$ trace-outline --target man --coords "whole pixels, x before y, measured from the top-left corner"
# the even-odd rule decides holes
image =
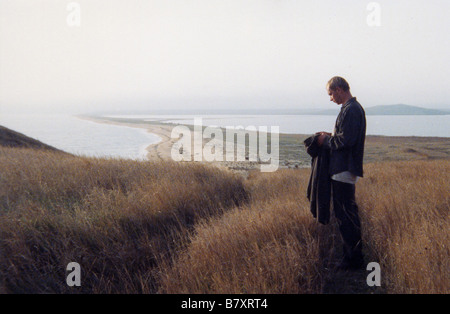
[[[355,200],[355,185],[358,178],[363,176],[363,158],[366,127],[365,111],[362,107],[351,93],[349,85],[345,79],[341,77],[334,77],[329,80],[326,87],[331,100],[342,107],[336,121],[333,134],[321,132],[318,141],[319,145],[330,150],[330,167],[329,169],[332,181],[333,207],[339,226],[344,245],[344,259],[339,266],[340,269],[360,269],[364,264],[362,252],[361,232],[360,221],[358,213],[358,207]]]

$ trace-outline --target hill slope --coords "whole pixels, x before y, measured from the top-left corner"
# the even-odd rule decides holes
[[[328,226],[319,225],[312,216],[306,194],[311,169],[284,169],[271,173],[253,172],[245,179],[230,172],[201,163],[153,162],[68,156],[38,149],[19,149],[0,147],[0,289],[0,293],[51,293],[220,294],[403,293],[449,293],[449,255],[450,231],[448,184],[450,177],[450,160],[422,160],[366,164],[364,178],[358,183],[356,198],[360,209],[366,262],[378,262],[381,269],[381,287],[368,287],[367,282],[368,271],[343,272],[335,269],[341,258],[341,245],[337,222],[333,219]],[[66,285],[65,270],[69,262],[81,263],[82,284],[79,288]]]
[[[42,149],[56,151],[61,151],[49,145],[43,143],[37,140],[27,136],[23,134],[12,130],[2,126],[0,126],[0,146],[9,147],[16,147],[29,148]]]

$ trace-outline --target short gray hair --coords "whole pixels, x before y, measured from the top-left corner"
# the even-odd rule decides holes
[[[348,83],[344,78],[337,76],[335,76],[328,81],[327,86],[330,90],[337,90],[335,89],[340,88],[344,91],[349,91],[350,88]]]

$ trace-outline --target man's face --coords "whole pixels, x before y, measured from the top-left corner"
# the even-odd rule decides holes
[[[327,86],[327,90],[329,97],[330,95],[330,101],[332,101],[339,105],[343,103],[343,95],[344,93],[342,89],[340,88],[339,87],[334,90],[333,90],[328,87]]]

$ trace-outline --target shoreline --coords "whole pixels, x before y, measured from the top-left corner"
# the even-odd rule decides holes
[[[75,117],[97,123],[101,123],[145,129],[146,131],[159,137],[161,141],[148,145],[145,149],[147,152],[146,156],[149,161],[168,160],[172,160],[171,151],[173,144],[180,140],[171,138],[172,128],[176,125],[172,124],[164,124],[160,122],[156,122],[148,121],[144,122],[140,121],[133,122],[127,121],[116,121],[118,119],[102,117],[95,117],[82,115],[78,115]],[[258,162],[248,161],[241,162],[239,161],[215,161],[211,162],[208,162],[208,164],[232,171],[247,176],[249,170],[259,170],[260,165]]]
[[[165,123],[149,121],[136,120],[136,122],[132,122],[128,120],[124,121],[117,121],[120,119],[114,118],[100,117],[94,116],[78,115],[75,117],[97,123],[101,123],[138,128],[142,128],[151,133],[159,137],[161,141],[149,145],[145,148],[147,152],[146,156],[149,161],[168,160],[172,160],[171,151],[173,144],[180,140],[179,139],[171,137],[172,129],[176,124]],[[248,171],[253,170],[259,170],[262,163],[254,161],[205,161],[205,163],[222,168],[230,170],[234,172],[243,174],[244,176],[248,176]],[[279,164],[279,168],[290,168],[287,164],[283,165]],[[308,162],[304,167],[309,166],[309,160]],[[292,165],[292,167],[298,168],[299,166]],[[194,126],[186,125],[190,128]],[[194,159],[193,153],[192,155],[192,160]],[[200,161],[192,161],[196,162]]]
[[[173,144],[177,140],[171,138],[171,133],[172,127],[169,125],[158,124],[142,123],[131,123],[116,121],[111,120],[107,118],[87,116],[82,115],[78,115],[75,117],[97,123],[111,124],[114,125],[145,129],[149,133],[153,134],[159,137],[160,139],[157,143],[153,143],[145,147],[145,149],[147,152],[146,157],[150,160],[161,160],[171,158],[170,151]]]

